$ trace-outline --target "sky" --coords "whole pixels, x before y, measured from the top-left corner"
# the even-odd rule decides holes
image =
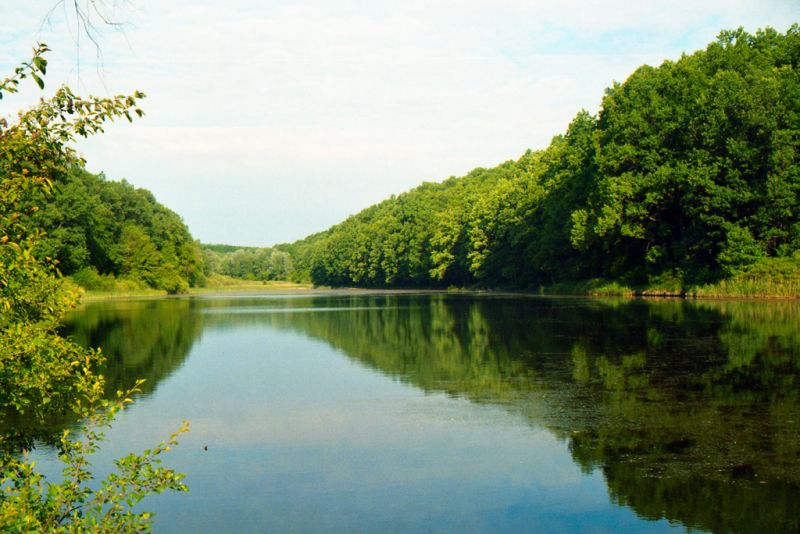
[[[520,157],[528,149],[545,148],[582,108],[597,113],[605,87],[624,80],[641,64],[657,65],[705,47],[721,30],[743,27],[751,33],[768,25],[782,32],[800,19],[800,0],[603,0],[330,1],[206,0],[105,0],[110,14],[121,26],[105,27],[99,21],[96,36],[102,54],[75,25],[74,12],[57,0],[0,0],[0,76],[6,77],[19,62],[29,58],[35,42],[45,42],[52,48],[44,92],[31,83],[18,95],[0,101],[0,117],[9,115],[66,84],[81,94],[107,95],[145,91],[145,119],[111,125],[104,134],[77,143],[89,170],[151,190],[160,201],[183,217],[194,237],[206,243],[264,246],[293,241],[322,230],[374,203],[428,181],[438,181]]]

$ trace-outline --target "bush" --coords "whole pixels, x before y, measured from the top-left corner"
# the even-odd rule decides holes
[[[87,267],[73,274],[71,277],[74,283],[87,290],[98,291],[111,291],[115,289],[116,285],[116,280],[113,274],[100,274],[95,267]]]
[[[718,261],[724,273],[728,276],[732,276],[742,272],[747,267],[763,259],[766,255],[762,248],[752,235],[749,229],[735,225],[731,225],[727,231],[727,237],[718,256]]]
[[[0,431],[0,531],[22,532],[147,531],[152,514],[133,512],[133,507],[146,495],[170,489],[183,491],[182,475],[160,467],[158,456],[176,443],[177,435],[187,429],[186,423],[164,443],[140,455],[132,454],[116,461],[118,472],[109,476],[96,490],[88,485],[92,478],[87,457],[96,451],[103,432],[142,382],[112,402],[100,401],[105,380],[94,372],[103,361],[100,351],[88,350],[57,334],[63,315],[75,306],[75,298],[50,260],[37,258],[34,252],[45,234],[30,216],[38,211],[41,199],[50,194],[66,168],[81,163],[66,143],[102,130],[103,123],[118,117],[142,114],[136,104],[141,95],[82,99],[63,86],[54,97],[18,114],[18,122],[10,124],[0,117],[0,303],[0,410],[25,423]],[[72,439],[68,430],[60,437],[61,459],[65,464],[63,482],[47,484],[26,456],[19,457],[19,448],[28,447],[39,431],[55,415],[86,418],[82,439]],[[16,69],[13,76],[0,81],[0,95],[16,92],[19,81],[31,76],[41,88],[47,63],[42,54],[48,49],[41,44],[31,61]],[[87,285],[100,287],[112,283],[114,278],[101,275],[95,270],[86,270],[77,278]]]
[[[97,451],[104,438],[102,430],[108,428],[118,412],[131,402],[130,395],[139,392],[140,380],[134,388],[125,393],[118,391],[116,400],[102,402],[91,414],[81,428],[82,439],[71,439],[71,431],[65,430],[60,440],[61,453],[58,457],[64,465],[64,479],[59,483],[48,482],[35,469],[26,452],[21,460],[14,458],[5,458],[0,465],[0,526],[9,532],[138,532],[149,531],[153,514],[146,512],[135,512],[134,508],[146,495],[166,490],[189,491],[182,481],[185,475],[161,467],[159,456],[177,444],[178,435],[189,430],[186,422],[164,442],[140,454],[131,454],[115,461],[117,471],[93,488],[89,484],[93,479],[88,458]]]

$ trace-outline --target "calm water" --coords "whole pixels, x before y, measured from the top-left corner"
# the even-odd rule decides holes
[[[105,373],[112,389],[123,388],[138,378],[147,378],[146,390],[133,407],[120,417],[95,465],[102,476],[113,457],[158,443],[187,418],[193,427],[164,463],[188,474],[189,493],[161,495],[145,500],[145,508],[157,512],[156,532],[520,532],[650,532],[696,530],[788,533],[800,529],[800,307],[797,302],[753,303],[566,299],[438,294],[368,294],[344,292],[296,295],[252,295],[94,303],[74,314],[67,328],[78,342],[102,347],[110,361]],[[59,471],[52,449],[42,446],[36,453],[45,471]]]

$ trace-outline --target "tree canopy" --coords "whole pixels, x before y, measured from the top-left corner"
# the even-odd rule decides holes
[[[40,258],[55,259],[63,275],[72,275],[77,282],[88,289],[99,289],[110,277],[127,279],[131,282],[176,293],[203,283],[203,266],[200,248],[179,216],[158,202],[150,191],[134,187],[126,181],[107,181],[104,175],[90,174],[80,163],[69,166],[62,180],[54,186],[52,194],[35,200],[42,207],[37,211],[35,223],[47,233],[39,242],[36,252]]]
[[[597,116],[583,111],[543,150],[526,152],[521,158],[436,184],[427,184],[368,208],[328,230],[282,247],[291,253],[297,273],[318,284],[387,287],[470,285],[523,288],[599,277],[643,284],[672,279],[677,284],[712,282],[741,272],[762,259],[799,257],[800,241],[798,149],[800,145],[800,26],[794,25],[783,35],[769,28],[752,35],[741,30],[725,31],[705,49],[655,67],[641,66],[624,82],[608,87]]]

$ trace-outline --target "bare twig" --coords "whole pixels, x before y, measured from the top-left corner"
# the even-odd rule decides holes
[[[121,6],[131,8],[131,3],[126,0],[55,0],[55,2],[45,15],[40,26],[40,31],[47,24],[51,24],[57,10],[63,10],[65,20],[69,23],[73,13],[76,32],[74,36],[76,49],[78,75],[80,79],[80,56],[81,34],[88,38],[95,50],[98,75],[103,79],[103,56],[100,41],[100,36],[104,27],[112,28],[117,31],[123,31],[128,22],[119,16]]]

